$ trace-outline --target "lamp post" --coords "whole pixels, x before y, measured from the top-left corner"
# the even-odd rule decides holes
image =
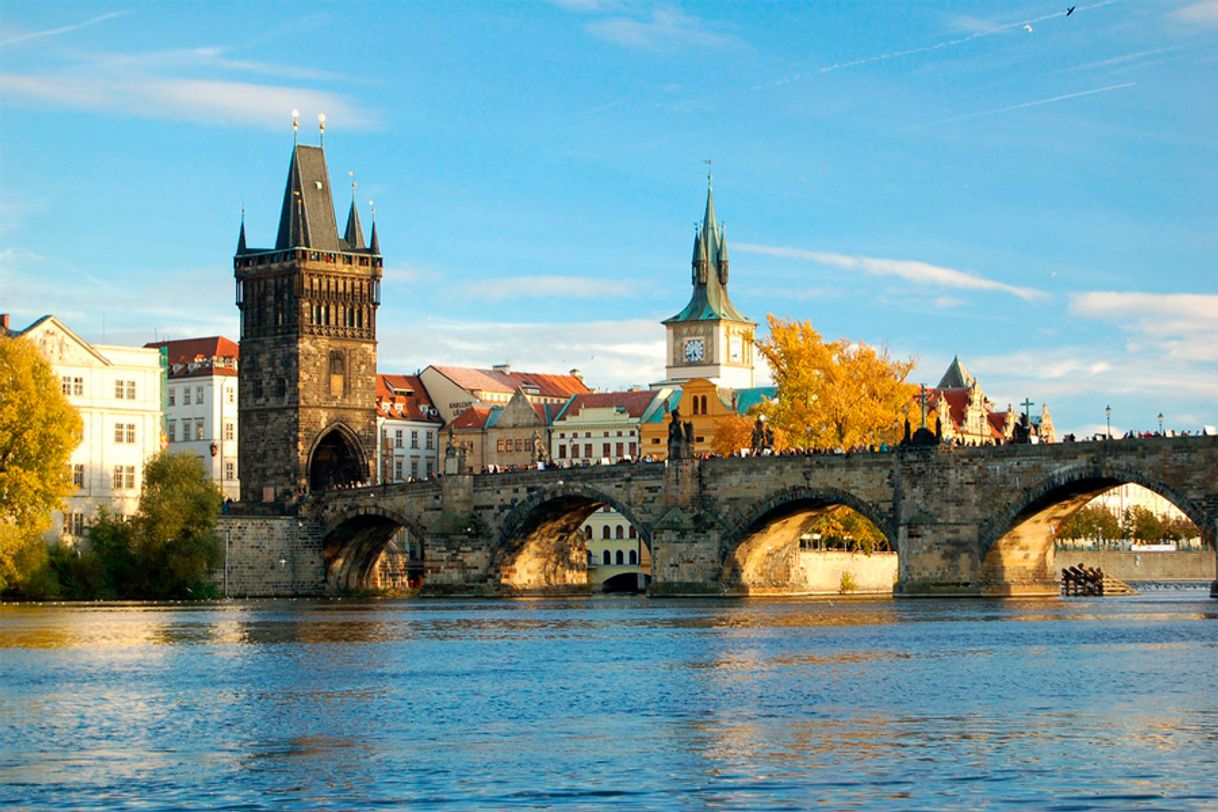
[[[1112,411],[1110,405],[1107,405],[1105,410],[1106,416],[1106,438],[1111,440],[1111,415]]]
[[[1159,426],[1159,433],[1160,437],[1165,436],[1163,429],[1164,416],[1162,412],[1157,415]]]

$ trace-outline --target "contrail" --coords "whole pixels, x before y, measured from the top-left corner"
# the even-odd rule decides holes
[[[935,51],[964,44],[980,38],[987,37],[1008,30],[1022,27],[1060,17],[1067,16],[1064,10],[1039,17],[1001,25],[963,37],[929,46],[925,46],[873,56],[820,68],[821,74],[845,68]],[[1078,8],[1078,12],[1095,9],[1114,4],[1121,0],[1104,0],[1106,1]]]
[[[972,119],[979,117],[1013,111],[1057,102],[1061,101],[1100,93],[1109,92],[1137,85],[1136,81],[1119,84],[1032,101],[1006,107],[983,111],[949,118],[922,126],[932,126]]]
[[[108,12],[80,23],[55,29],[27,33],[0,42],[0,47],[4,47],[24,41],[63,34],[90,26],[110,19],[127,15],[133,13],[132,11]]]

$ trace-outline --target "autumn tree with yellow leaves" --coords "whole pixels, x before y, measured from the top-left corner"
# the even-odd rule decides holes
[[[842,339],[827,343],[808,321],[787,321],[768,314],[769,338],[757,342],[758,351],[769,363],[777,389],[776,398],[761,405],[760,410],[775,431],[777,448],[829,451],[896,444],[901,438],[904,421],[916,387],[906,381],[914,365],[913,360],[895,360],[884,350]]]
[[[51,526],[52,514],[73,491],[69,464],[70,456],[80,441],[82,425],[78,412],[61,393],[60,383],[38,348],[26,339],[0,336],[0,591],[18,582],[43,563],[46,550],[41,537]]]

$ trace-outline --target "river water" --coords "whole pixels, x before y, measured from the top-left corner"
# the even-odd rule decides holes
[[[649,600],[644,598],[497,601],[257,602],[164,605],[0,606],[0,807],[23,809],[509,809],[513,808],[740,809],[865,808],[1218,809],[1218,605],[1204,589],[1157,590],[1133,597],[1030,602],[952,601]]]

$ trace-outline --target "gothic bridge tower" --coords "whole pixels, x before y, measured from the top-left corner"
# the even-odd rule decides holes
[[[275,501],[302,492],[371,479],[376,437],[376,313],[379,305],[382,262],[374,220],[368,246],[364,240],[353,195],[345,232],[339,236],[323,148],[296,144],[293,150],[274,249],[247,248],[243,219],[234,264],[237,306],[241,314],[239,385],[239,456],[242,501]]]

